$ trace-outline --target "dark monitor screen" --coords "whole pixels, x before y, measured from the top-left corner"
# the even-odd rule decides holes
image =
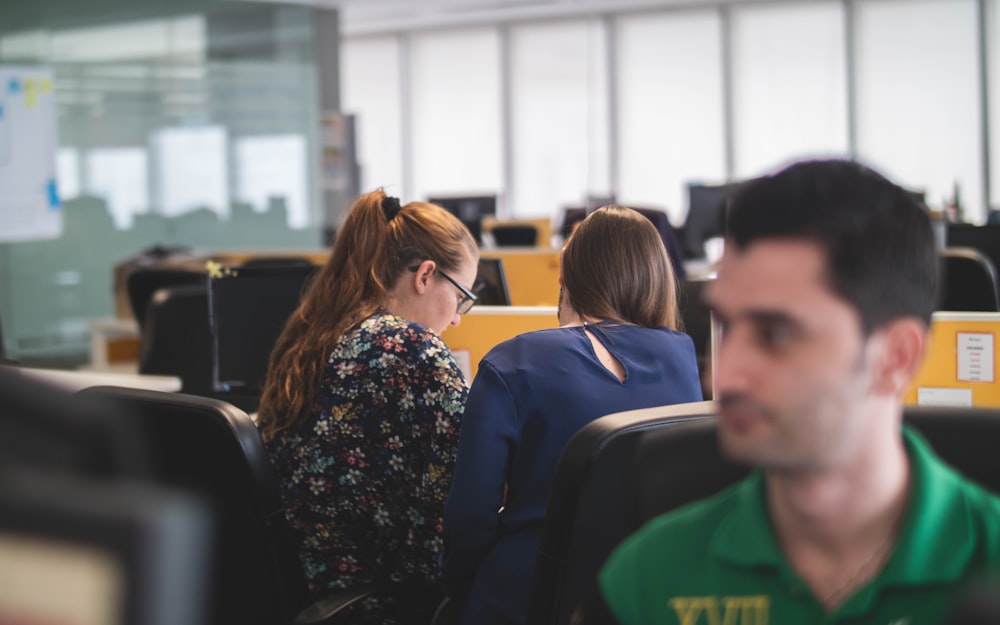
[[[445,197],[441,196],[429,198],[429,202],[440,206],[458,218],[469,230],[478,243],[482,244],[482,217],[486,215],[495,215],[497,200],[496,195],[488,195],[484,196],[461,196]]]
[[[318,268],[311,265],[267,266],[224,269],[221,277],[209,276],[209,310],[212,339],[213,387],[218,391],[238,391],[257,395],[263,388],[270,354],[287,320],[298,305],[311,277]]]
[[[568,207],[564,209],[563,220],[560,229],[560,233],[564,239],[568,239],[572,233],[577,224],[583,221],[587,214],[587,207]]]
[[[480,258],[478,266],[477,276],[472,291],[478,297],[478,305],[489,305],[510,306],[511,302],[503,265],[501,258]]]
[[[686,258],[701,258],[705,256],[704,241],[725,234],[725,217],[726,203],[730,195],[739,187],[741,183],[735,183],[720,185],[709,185],[690,183],[686,186],[688,190],[689,208],[684,227],[684,249]]]

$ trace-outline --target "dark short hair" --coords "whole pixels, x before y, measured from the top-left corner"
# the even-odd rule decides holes
[[[757,241],[769,239],[805,239],[818,243],[826,256],[827,281],[832,290],[858,310],[866,336],[892,320],[902,317],[917,317],[929,325],[936,300],[938,277],[937,256],[931,223],[926,208],[909,193],[870,168],[850,160],[821,160],[796,163],[774,174],[753,180],[741,188],[730,200],[727,224],[727,244],[743,250]]]

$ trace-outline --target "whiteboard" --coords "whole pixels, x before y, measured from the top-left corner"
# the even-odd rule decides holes
[[[0,66],[0,241],[4,242],[59,238],[62,230],[61,206],[56,179],[56,154],[58,142],[52,70],[40,67]]]

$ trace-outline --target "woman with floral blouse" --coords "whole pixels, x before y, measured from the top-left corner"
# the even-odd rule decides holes
[[[460,418],[468,391],[462,373],[438,334],[459,321],[476,299],[469,290],[476,276],[478,252],[474,239],[460,221],[436,205],[414,202],[401,207],[396,199],[377,191],[358,197],[341,229],[328,262],[319,272],[274,347],[259,412],[259,426],[280,483],[282,497],[310,588],[318,598],[328,590],[368,583],[392,585],[393,590],[356,606],[358,623],[427,623],[439,595],[436,589],[436,561],[441,548],[442,511],[454,465]]]

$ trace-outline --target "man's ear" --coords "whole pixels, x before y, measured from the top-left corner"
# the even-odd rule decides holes
[[[559,257],[559,262],[558,283],[560,287],[565,286],[564,280],[563,269],[564,256],[565,250],[565,246],[560,250]]]
[[[923,360],[927,346],[928,332],[924,323],[915,317],[904,317],[891,322],[878,331],[881,336],[881,353],[875,373],[875,384],[877,389],[885,393],[899,396],[905,391],[915,376]]]
[[[418,267],[415,273],[413,280],[414,287],[416,292],[421,295],[427,291],[431,284],[431,280],[436,268],[436,263],[432,260],[424,260]]]

